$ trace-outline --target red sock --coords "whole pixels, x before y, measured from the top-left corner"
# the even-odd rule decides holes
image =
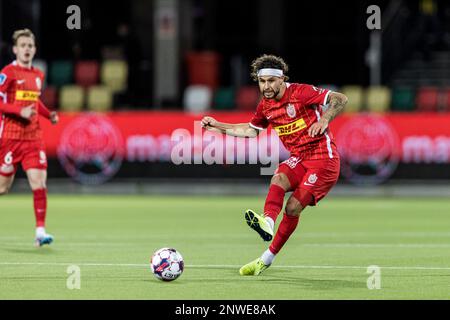
[[[45,223],[47,204],[47,190],[45,189],[38,189],[33,191],[34,205],[34,209],[36,221],[36,226],[39,227],[45,227]]]
[[[273,240],[269,248],[273,254],[277,254],[289,238],[296,228],[298,224],[299,220],[299,216],[291,216],[284,214],[282,220],[280,224]]]
[[[282,208],[284,202],[284,198],[286,191],[281,187],[277,185],[273,184],[271,184],[269,190],[266,200],[264,208],[264,214],[269,217],[275,222]]]

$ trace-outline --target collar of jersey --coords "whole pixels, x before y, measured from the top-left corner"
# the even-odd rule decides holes
[[[14,60],[12,63],[13,66],[26,70],[33,70],[33,67],[32,64],[30,68],[28,68],[24,67],[19,65],[17,62],[17,60]]]

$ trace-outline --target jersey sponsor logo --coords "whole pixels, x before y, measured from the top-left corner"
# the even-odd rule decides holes
[[[40,93],[37,91],[29,91],[19,90],[17,91],[16,92],[16,100],[23,101],[37,101],[39,97]]]
[[[303,129],[307,127],[307,126],[303,118],[297,120],[286,125],[278,126],[279,127],[274,127],[275,130],[279,136],[288,135],[294,133]]]
[[[0,85],[3,85],[5,82],[7,78],[6,74],[2,73],[0,75]]]
[[[293,104],[288,104],[287,108],[286,106],[286,111],[289,117],[294,118],[296,116],[296,112],[295,107]]]

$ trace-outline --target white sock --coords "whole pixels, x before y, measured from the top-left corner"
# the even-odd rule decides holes
[[[46,232],[45,233],[45,228],[43,227],[37,227],[36,230],[36,237],[41,237],[45,236]]]
[[[272,230],[273,232],[274,228],[274,223],[273,219],[267,216],[266,218],[265,216],[265,219],[268,223]]]
[[[271,252],[270,249],[268,249],[262,254],[261,258],[265,265],[271,265],[276,255]]]

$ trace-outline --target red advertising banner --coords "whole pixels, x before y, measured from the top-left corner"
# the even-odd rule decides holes
[[[384,115],[370,114],[342,115],[338,117],[331,123],[330,128],[337,140],[337,144],[348,143],[340,139],[349,139],[343,131],[357,132],[373,143],[378,139],[387,138],[383,135],[393,135],[399,141],[397,147],[400,153],[401,161],[408,162],[442,163],[450,162],[450,114],[422,113],[393,113]],[[110,121],[118,132],[125,143],[131,139],[146,138],[158,140],[162,140],[166,137],[170,137],[174,131],[182,128],[194,134],[194,121],[201,121],[202,115],[189,114],[181,112],[117,112],[100,115]],[[74,121],[90,115],[82,112],[81,114],[60,114],[60,124],[53,126],[44,120],[40,121],[43,127],[48,156],[55,156],[63,135]],[[251,117],[251,113],[216,113],[209,114],[220,121],[233,123],[248,122]],[[387,128],[381,128],[384,124]]]
[[[182,143],[192,149],[192,153],[181,155],[182,159],[190,158],[194,159],[194,163],[208,162],[201,155],[207,145],[217,141],[202,130],[199,122],[203,115],[180,112],[117,112],[102,114],[88,113],[60,114],[60,124],[53,126],[45,120],[40,121],[43,127],[48,156],[58,158],[70,176],[84,162],[92,162],[97,165],[101,164],[102,170],[108,176],[113,176],[123,161],[134,162],[172,162],[178,165],[185,162],[173,160],[173,150]],[[348,179],[383,180],[390,176],[399,163],[446,164],[450,163],[450,114],[426,113],[405,113],[371,114],[360,113],[340,115],[330,125],[342,159],[342,172]],[[223,122],[236,123],[249,122],[252,112],[211,112],[209,115]],[[288,153],[281,145],[274,131],[269,130],[262,149],[280,149],[279,157],[282,161],[288,157]],[[245,160],[249,163],[264,163],[264,155],[260,153],[254,159],[248,156],[236,162]],[[254,144],[247,141],[246,151]],[[233,144],[232,148],[239,149],[239,144]],[[233,158],[240,158],[234,153]],[[199,160],[194,158],[200,155]]]

